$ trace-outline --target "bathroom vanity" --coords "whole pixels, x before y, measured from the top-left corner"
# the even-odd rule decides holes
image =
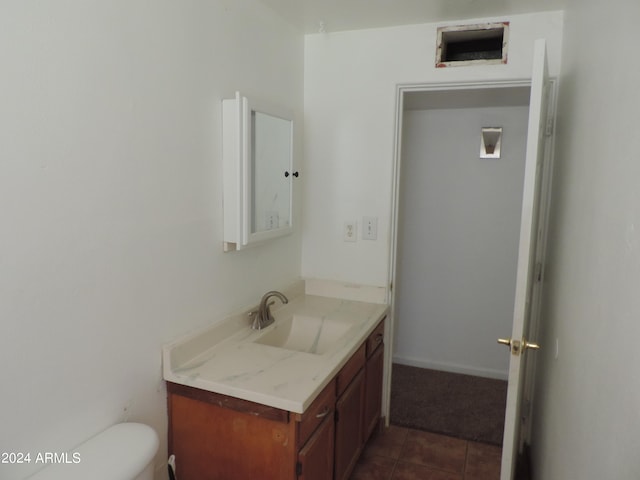
[[[164,350],[164,375],[167,382],[169,418],[169,453],[176,456],[177,476],[180,480],[201,479],[344,479],[348,478],[367,440],[380,422],[384,347],[384,322],[387,312],[385,305],[301,294],[287,304],[273,309],[275,323],[263,330],[252,330],[247,312],[232,317],[201,332],[166,346]]]

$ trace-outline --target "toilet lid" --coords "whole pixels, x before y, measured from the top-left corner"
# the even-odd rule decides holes
[[[65,454],[58,454],[57,458],[48,458],[50,465],[28,478],[32,480],[134,480],[153,459],[158,450],[159,442],[156,432],[149,426],[137,423],[122,423],[113,426],[93,437]]]

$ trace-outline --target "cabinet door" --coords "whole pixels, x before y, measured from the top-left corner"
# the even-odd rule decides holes
[[[383,355],[384,351],[382,343],[367,360],[365,372],[365,390],[364,413],[364,435],[363,442],[366,442],[378,423],[381,415],[382,397]]]
[[[336,404],[335,449],[335,480],[342,480],[348,478],[357,461],[363,445],[363,426],[364,372],[362,369],[355,377]]]
[[[333,475],[334,431],[334,419],[333,415],[328,415],[298,454],[297,473],[298,480],[324,480],[331,479]]]

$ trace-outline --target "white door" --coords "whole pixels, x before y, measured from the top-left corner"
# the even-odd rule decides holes
[[[513,480],[519,444],[522,392],[525,381],[525,369],[528,352],[538,347],[527,338],[531,307],[532,292],[534,284],[536,242],[538,229],[538,210],[544,160],[544,147],[547,112],[546,86],[548,82],[545,40],[536,40],[534,47],[534,56],[532,76],[522,206],[519,248],[516,281],[513,323],[511,338],[499,341],[508,344],[510,357],[501,471],[501,480]]]

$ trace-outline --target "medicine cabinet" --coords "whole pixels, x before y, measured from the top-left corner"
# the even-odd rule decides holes
[[[235,98],[223,100],[223,139],[224,217],[224,251],[239,250],[265,241],[292,233],[292,182],[299,174],[293,171],[293,118],[290,112],[249,99],[236,92]]]

